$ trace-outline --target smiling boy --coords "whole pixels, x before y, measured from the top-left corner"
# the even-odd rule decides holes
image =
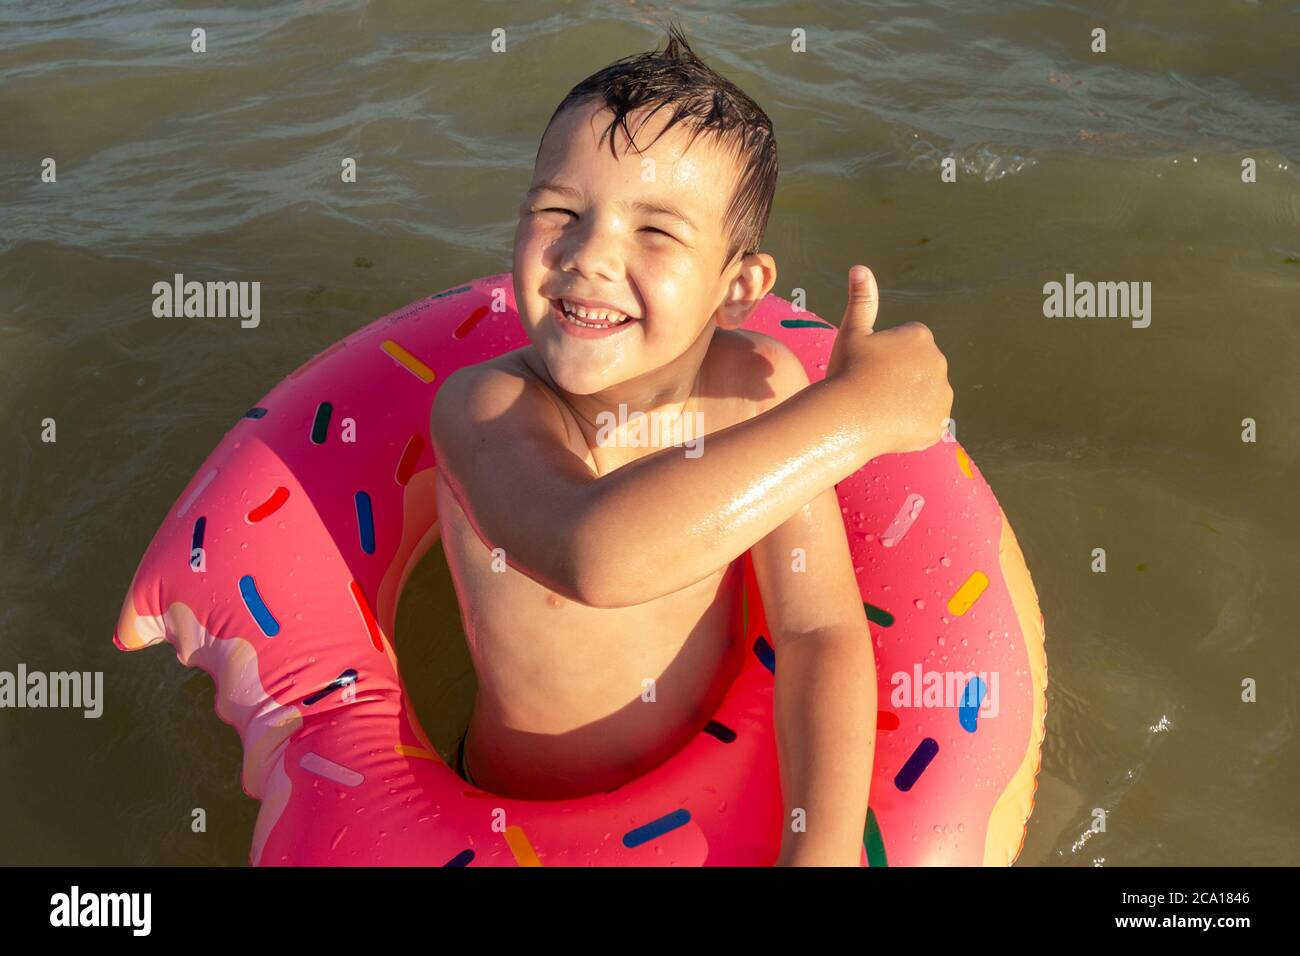
[[[801,808],[807,829],[784,833],[778,864],[858,866],[872,771],[876,704],[875,662],[834,485],[880,454],[917,450],[937,442],[951,405],[945,362],[925,327],[913,323],[873,334],[877,287],[865,267],[851,270],[849,303],[824,380],[810,386],[800,361],[777,340],[740,328],[776,282],[776,262],[759,249],[778,175],[771,121],[748,96],[700,62],[674,28],[664,51],[620,60],[579,84],[560,105],[543,135],[515,237],[513,275],[516,306],[531,345],[449,376],[437,394],[430,425],[439,467],[435,504],[479,686],[462,760],[475,785],[512,798],[560,799],[613,789],[661,764],[707,724],[740,667],[741,557],[751,553],[777,658],[774,719],[786,816]],[[673,446],[673,425],[689,416],[704,427],[698,456]],[[631,432],[629,413],[657,418],[662,427]]]

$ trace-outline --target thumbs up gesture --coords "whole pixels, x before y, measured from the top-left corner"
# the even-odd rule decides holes
[[[826,380],[848,395],[858,425],[871,432],[877,454],[911,452],[930,447],[941,438],[945,421],[951,414],[953,395],[947,376],[947,360],[939,350],[928,327],[914,321],[889,329],[875,331],[880,291],[869,268],[857,264],[850,269],[848,302],[827,365]]]

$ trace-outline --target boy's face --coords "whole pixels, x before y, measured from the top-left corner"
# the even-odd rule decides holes
[[[760,300],[768,289],[755,290],[754,269],[723,268],[727,238],[722,231],[722,216],[735,184],[737,165],[703,134],[686,150],[690,132],[680,123],[642,152],[629,151],[621,128],[616,130],[619,157],[611,155],[608,141],[596,142],[613,115],[600,103],[566,109],[546,133],[538,155],[531,189],[522,204],[514,244],[513,276],[518,310],[525,329],[556,384],[572,395],[589,395],[664,368],[690,350],[713,318],[734,319],[748,295]],[[631,318],[620,324],[597,329],[585,328],[563,317],[558,300],[566,298],[603,302]],[[628,124],[640,146],[652,141],[667,120],[665,108],[639,129],[640,116],[630,116]]]

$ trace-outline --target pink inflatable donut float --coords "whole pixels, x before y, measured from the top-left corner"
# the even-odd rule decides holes
[[[479,790],[457,776],[423,733],[402,682],[392,641],[398,599],[410,573],[438,536],[428,424],[435,391],[453,370],[528,344],[515,312],[511,275],[481,278],[402,308],[343,339],[291,374],[231,428],[170,509],[135,573],[113,639],[125,651],[168,641],[183,664],[208,671],[216,685],[215,710],[242,736],[244,791],[261,802],[249,856],[253,865],[772,865],[785,827],[772,715],[775,660],[749,556],[745,561],[744,660],[718,712],[681,751],[645,775],[613,791],[560,802],[509,799]],[[1041,614],[1019,546],[987,483],[959,444],[945,440],[920,453],[878,457],[837,486],[876,654],[880,701],[874,772],[862,865],[1007,865],[1019,854],[1032,804],[1044,730],[1046,670]],[[821,377],[835,333],[831,325],[769,294],[747,326],[785,341],[800,357],[813,381]]]

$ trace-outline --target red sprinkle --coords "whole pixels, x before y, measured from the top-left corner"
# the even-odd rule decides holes
[[[457,339],[465,337],[472,329],[489,311],[487,306],[480,306],[471,313],[453,332],[453,337]]]
[[[247,513],[246,518],[251,524],[260,521],[277,511],[289,499],[289,490],[282,486],[276,489],[264,502]]]
[[[357,581],[353,580],[350,583],[350,591],[366,625],[370,639],[376,650],[382,652],[383,648],[379,626]]]
[[[413,474],[419,457],[424,448],[425,442],[423,436],[417,433],[410,437],[400,458],[395,474],[395,479],[399,485],[405,486]]]

